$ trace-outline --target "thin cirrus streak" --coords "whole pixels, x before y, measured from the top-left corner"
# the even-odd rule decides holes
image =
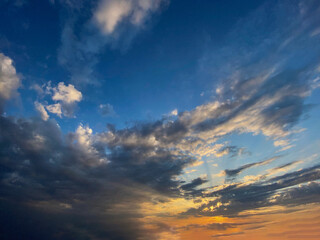
[[[157,43],[158,59],[145,64],[146,74],[151,63],[159,68],[162,54],[169,58],[173,56],[165,51],[167,41],[147,35],[162,33],[156,25],[182,26],[165,20],[182,13],[174,2],[145,0],[103,0],[95,2],[51,1],[47,7],[61,10],[61,46],[53,49],[57,56],[57,74],[43,81],[31,76],[34,72],[23,69],[23,57],[17,53],[10,55],[14,48],[0,54],[0,232],[4,239],[228,239],[317,239],[320,232],[319,198],[320,190],[319,138],[316,124],[320,71],[319,19],[320,6],[317,1],[303,1],[263,2],[233,23],[227,33],[221,35],[224,41],[222,46],[213,40],[206,39],[205,48],[196,62],[196,73],[190,77],[195,87],[197,78],[206,78],[214,88],[210,92],[210,98],[200,103],[195,100],[193,106],[187,109],[172,108],[162,115],[142,121],[125,122],[141,107],[140,94],[144,94],[142,103],[148,105],[148,90],[158,97],[157,91],[149,86],[161,83],[147,79],[145,86],[137,79],[134,97],[137,108],[131,106],[130,80],[126,80],[126,69],[122,68],[126,58],[137,60],[127,71],[131,73],[144,61],[143,53],[134,48],[147,50],[148,41]],[[92,73],[101,71],[100,64],[106,66],[120,64],[120,72],[107,67],[110,72],[104,81],[92,84]],[[27,11],[29,2],[23,4],[7,3],[0,6],[11,11]],[[165,18],[151,26],[144,28],[161,9]],[[116,55],[115,50],[127,36],[126,50]],[[134,45],[134,38],[143,32],[154,31],[137,40],[147,45]],[[161,108],[168,103],[164,100],[155,99],[153,103]],[[183,34],[177,30],[168,40]],[[182,95],[177,91],[177,99],[184,95],[187,100],[188,91]],[[112,86],[113,74],[119,82]],[[102,128],[106,119],[111,122]],[[168,68],[173,75],[175,67]]]

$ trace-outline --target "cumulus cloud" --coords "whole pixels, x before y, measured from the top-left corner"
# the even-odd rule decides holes
[[[72,84],[65,85],[62,81],[58,85],[58,87],[53,88],[53,94],[52,99],[55,101],[60,101],[64,103],[65,104],[71,104],[76,102],[80,102],[82,98],[82,96],[81,92],[76,89],[75,88]]]
[[[156,232],[151,232],[146,229],[141,221],[142,214],[139,210],[142,203],[147,202],[154,202],[156,196],[165,199],[170,197],[179,196],[180,191],[179,187],[180,181],[174,178],[181,174],[184,167],[194,162],[193,158],[187,155],[169,148],[164,145],[160,148],[152,144],[152,139],[144,132],[151,126],[147,124],[137,128],[117,130],[111,127],[108,132],[96,134],[87,126],[81,125],[75,131],[64,136],[54,121],[42,121],[38,119],[20,119],[0,117],[0,130],[2,134],[0,140],[0,163],[2,167],[0,171],[1,198],[0,205],[5,207],[7,217],[0,218],[2,223],[5,219],[10,226],[17,226],[11,215],[22,216],[29,212],[28,219],[34,219],[39,222],[39,229],[47,229],[46,233],[39,231],[31,231],[26,220],[19,228],[32,239],[67,239],[69,235],[77,238],[106,239],[156,239]],[[7,228],[3,230],[4,236],[21,238],[20,232],[12,232]],[[186,188],[191,191],[199,182]],[[88,218],[93,225],[87,224]],[[49,217],[50,221],[41,221]]]
[[[82,93],[79,91],[71,84],[66,85],[62,82],[59,83],[57,87],[53,87],[51,86],[51,82],[48,83],[42,87],[37,86],[39,87],[36,89],[41,89],[41,93],[44,94],[51,95],[51,99],[57,103],[42,105],[44,104],[39,105],[39,103],[36,105],[37,109],[42,107],[45,108],[45,109],[41,109],[41,112],[46,109],[48,112],[58,115],[61,119],[62,116],[71,117],[75,116],[74,115],[75,109],[77,107],[77,103],[81,101],[82,99]],[[45,88],[45,90],[42,89]]]
[[[12,59],[8,57],[1,53],[0,54],[0,112],[4,111],[2,110],[4,102],[12,97],[16,94],[16,91],[20,85],[20,79],[16,72]]]

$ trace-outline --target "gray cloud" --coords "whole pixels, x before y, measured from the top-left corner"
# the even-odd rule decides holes
[[[225,173],[227,177],[231,178],[235,177],[240,173],[245,170],[249,168],[260,166],[262,166],[270,163],[279,158],[281,156],[276,156],[271,158],[270,158],[266,160],[259,162],[252,163],[248,164],[246,164],[236,169],[231,169],[233,170],[227,169],[223,172]]]
[[[146,201],[154,201],[154,196],[179,196],[179,181],[172,178],[181,174],[183,168],[195,160],[186,155],[174,153],[169,149],[158,149],[140,144],[130,146],[121,142],[105,144],[104,142],[90,140],[91,134],[90,129],[80,126],[76,132],[63,136],[55,122],[51,120],[46,121],[26,119],[19,119],[0,117],[0,124],[1,136],[0,141],[0,186],[1,206],[6,209],[4,217],[9,215],[5,226],[10,226],[3,232],[10,238],[21,238],[23,233],[33,239],[68,239],[76,237],[78,239],[86,238],[95,239],[154,239],[156,233],[151,233],[144,229],[142,223],[139,225],[140,212],[139,203]],[[38,224],[42,231],[29,231],[30,223],[14,222],[14,216],[21,216],[28,212],[30,213],[29,220],[36,223],[51,216],[49,220]],[[132,133],[139,134],[135,129],[119,131],[119,135]],[[10,231],[13,226],[22,229],[19,233]],[[106,155],[105,146],[109,149]],[[118,135],[117,130],[113,134]],[[45,237],[47,233],[51,237]],[[1,218],[1,222],[6,221]]]

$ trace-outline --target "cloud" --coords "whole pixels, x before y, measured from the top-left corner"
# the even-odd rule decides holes
[[[310,4],[304,4],[298,1],[294,4],[286,0],[284,4],[270,3],[263,4],[245,18],[238,22],[225,39],[225,47],[218,49],[214,47],[207,50],[201,62],[201,70],[221,81],[217,93],[217,101],[219,105],[213,104],[207,106],[208,110],[212,107],[216,107],[216,113],[222,113],[206,117],[204,121],[198,121],[197,130],[201,131],[210,130],[214,128],[222,134],[232,131],[249,132],[256,134],[261,133],[268,137],[278,140],[282,139],[292,134],[291,128],[298,123],[301,118],[311,106],[303,102],[314,88],[313,80],[319,74],[315,74],[319,52],[319,48],[307,48],[303,46],[316,46],[317,39],[311,37],[307,34],[318,28],[319,15],[315,13],[320,8],[314,1]],[[269,14],[271,10],[279,21],[273,21]],[[290,16],[296,16],[293,21],[283,15]],[[299,11],[302,4],[306,10]],[[248,29],[255,29],[254,34]],[[298,63],[297,59],[305,59]],[[202,115],[200,108],[198,115]]]
[[[59,116],[61,119],[62,115],[62,108],[60,103],[56,103],[56,104],[47,105],[46,108],[48,111]]]
[[[152,12],[156,11],[159,7],[162,0],[102,0],[99,5],[93,17],[97,23],[102,33],[108,35],[113,33],[118,25],[125,19],[132,24],[136,26],[140,26],[144,22],[146,17]]]
[[[12,227],[19,227],[20,232],[12,232],[7,228],[3,229],[4,236],[21,238],[21,232],[33,239],[66,239],[70,236],[80,238],[101,239],[136,239],[141,238],[156,239],[156,234],[148,231],[140,220],[143,215],[139,210],[142,203],[147,202],[154,202],[156,196],[164,198],[178,196],[180,192],[179,187],[180,181],[174,178],[182,173],[184,167],[194,162],[193,158],[164,146],[160,148],[151,144],[150,140],[145,131],[149,125],[123,130],[112,130],[102,134],[96,134],[87,126],[80,125],[74,133],[63,135],[55,121],[43,121],[39,119],[21,119],[7,118],[0,116],[0,137],[0,177],[1,195],[0,206],[6,209],[0,220]],[[38,222],[39,231],[30,230],[29,221],[18,223],[11,216],[25,216],[28,212],[28,218]],[[132,136],[140,136],[140,140],[131,142]],[[88,219],[93,223],[88,225]],[[108,141],[102,137],[106,138],[108,134]],[[188,189],[193,190],[191,185]]]
[[[94,15],[94,18],[101,29],[102,32],[106,34],[111,34],[115,29],[118,23],[132,11],[131,8],[131,1],[122,0],[118,1],[112,1],[105,0],[107,1],[101,1],[100,6]]]
[[[234,236],[238,235],[242,235],[245,233],[243,232],[234,232],[236,233],[221,234],[212,235],[211,237],[215,238],[226,237]]]
[[[187,191],[190,190],[194,190],[194,188],[199,186],[202,185],[202,184],[207,182],[207,180],[205,179],[203,179],[199,177],[199,178],[194,179],[190,182],[192,183],[185,184],[181,186],[182,189]]]
[[[169,2],[165,0],[100,0],[97,4],[93,4],[90,18],[86,17],[86,22],[81,21],[81,23],[78,21],[82,16],[80,11],[83,6],[77,3],[65,4],[67,8],[72,8],[73,15],[67,20],[62,32],[61,40],[62,44],[59,51],[58,58],[59,62],[72,74],[71,81],[78,84],[98,84],[94,78],[93,73],[94,67],[98,60],[99,55],[104,51],[106,46],[117,48],[126,49],[132,40],[139,31],[145,27],[145,25],[154,13],[160,11],[162,3]],[[75,26],[80,27],[79,34],[74,34]],[[78,11],[76,6],[81,6]]]
[[[169,115],[170,116],[177,116],[178,115],[178,111],[179,110],[175,109],[171,111]]]
[[[61,81],[58,85],[58,87],[53,88],[53,94],[52,99],[55,101],[60,101],[65,104],[71,104],[76,102],[80,102],[82,98],[82,96],[81,92],[76,89],[75,88],[72,84],[68,84],[68,86],[67,86],[62,82]]]
[[[240,156],[245,154],[247,155],[250,155],[251,153],[244,148],[240,148],[236,146],[227,146],[222,148],[218,151],[217,156],[223,156],[227,154],[231,154],[231,158],[232,157]]]
[[[1,53],[0,54],[0,114],[3,110],[4,105],[3,107],[5,101],[11,98],[18,93],[15,91],[19,88],[20,84],[20,77],[17,75],[15,67],[13,66],[13,62],[11,58],[8,57]]]
[[[250,215],[249,210],[256,210],[274,206],[289,206],[291,207],[298,206],[309,203],[317,203],[320,195],[320,186],[318,181],[320,178],[320,165],[315,165],[315,166],[295,171],[290,173],[286,173],[282,175],[265,180],[264,178],[260,179],[252,183],[240,183],[232,184],[204,196],[205,197],[217,197],[216,200],[204,204],[198,208],[192,208],[180,215],[216,216],[243,217]],[[219,202],[219,207],[209,208],[212,206],[216,206]]]
[[[270,158],[266,160],[259,162],[252,163],[248,164],[246,164],[236,169],[231,169],[233,170],[227,169],[224,172],[227,177],[231,178],[235,177],[243,171],[249,168],[260,166],[266,165],[272,162],[280,157],[281,156],[276,156],[271,158]]]
[[[41,87],[37,86],[38,87],[32,89],[37,89],[37,92],[42,95],[45,94],[50,95],[52,100],[57,103],[51,104],[42,104],[38,103],[36,106],[39,111],[44,113],[45,109],[49,112],[57,115],[61,118],[63,116],[69,117],[73,117],[78,102],[82,101],[82,93],[75,88],[72,84],[66,85],[62,82],[59,83],[57,87],[52,87],[50,82],[49,82]],[[40,109],[43,107],[44,109]]]
[[[100,104],[99,107],[99,111],[103,116],[110,117],[116,116],[116,114],[112,105],[108,103],[106,104]]]
[[[45,111],[45,107],[40,103],[36,101],[34,104],[35,104],[35,107],[36,109],[39,113],[42,119],[42,120],[47,121],[49,118],[49,116],[46,110]]]

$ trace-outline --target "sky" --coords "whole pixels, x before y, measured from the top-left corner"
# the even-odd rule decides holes
[[[224,239],[247,240],[320,239],[320,110],[320,2],[316,0],[224,0],[14,0],[0,0],[0,236],[6,240],[70,240],[167,240]]]

